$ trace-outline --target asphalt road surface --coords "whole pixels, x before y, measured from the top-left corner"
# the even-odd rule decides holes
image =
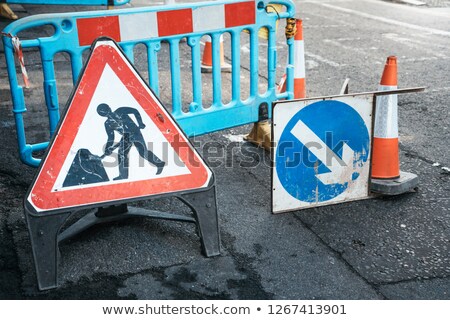
[[[235,128],[196,138],[223,151],[231,143],[235,147],[221,165],[213,168],[217,183],[218,207],[223,248],[221,256],[209,259],[201,255],[199,240],[192,225],[177,222],[143,219],[128,220],[94,227],[61,246],[60,288],[40,293],[37,289],[29,239],[22,208],[23,198],[37,171],[19,162],[4,56],[0,56],[0,142],[2,149],[0,160],[0,299],[306,299],[450,299],[450,291],[450,139],[450,52],[450,9],[446,1],[426,1],[429,5],[417,7],[375,0],[319,1],[297,1],[297,16],[303,19],[306,51],[307,93],[309,97],[337,94],[345,78],[350,78],[350,92],[371,91],[377,89],[386,56],[397,55],[399,65],[399,87],[427,86],[426,93],[399,96],[400,157],[402,170],[419,174],[420,184],[416,191],[400,196],[379,198],[277,215],[270,214],[270,161],[267,153],[241,140],[251,126]],[[28,114],[30,138],[47,139],[46,113],[42,111],[42,89],[37,85],[26,93],[32,102]],[[190,212],[179,200],[163,199],[138,204],[162,211]],[[32,6],[14,7],[20,17],[44,12],[83,10],[88,8]],[[61,55],[57,60],[63,102],[71,88],[66,57]],[[27,62],[33,84],[39,84],[39,61],[31,58]],[[243,89],[248,80],[245,76],[247,51],[244,40],[242,49]],[[283,73],[285,48],[280,41],[278,77]],[[250,152],[258,165],[251,167],[239,166]],[[169,104],[170,93],[162,83],[161,99]],[[9,21],[1,19],[0,26],[5,27]],[[141,0],[133,2],[135,6],[146,3]],[[204,82],[207,88],[210,79],[205,75]],[[137,57],[137,65],[144,59]]]

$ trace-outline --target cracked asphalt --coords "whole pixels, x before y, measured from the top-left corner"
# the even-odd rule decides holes
[[[195,138],[200,147],[209,144],[227,156],[220,161],[209,159],[216,177],[217,198],[223,250],[219,257],[208,259],[200,254],[200,243],[193,225],[177,222],[143,219],[133,219],[93,227],[60,246],[61,256],[58,289],[41,292],[37,289],[29,239],[21,203],[37,171],[19,162],[4,55],[0,55],[0,142],[2,149],[0,160],[0,299],[450,299],[450,173],[444,169],[450,167],[450,113],[449,109],[450,89],[450,10],[446,1],[427,1],[427,6],[416,7],[376,0],[297,1],[297,15],[304,20],[308,97],[337,94],[345,78],[350,78],[350,92],[372,91],[377,88],[386,56],[397,55],[399,64],[399,87],[427,86],[426,92],[399,96],[400,157],[402,170],[417,173],[420,179],[419,189],[401,196],[379,198],[277,215],[270,214],[270,155],[241,139],[251,129],[248,125]],[[25,60],[32,84],[24,93],[29,102],[26,120],[30,140],[37,141],[48,139],[46,112],[43,107],[42,79],[38,52],[28,52]],[[67,56],[61,53],[55,60],[61,102],[65,102],[72,88]],[[170,109],[170,78],[168,68],[167,47],[163,45],[159,59],[161,79],[161,99]],[[12,7],[20,17],[41,13],[101,9],[62,6],[54,7],[25,5]],[[177,199],[168,198],[141,202],[137,205],[159,210],[189,213],[189,209]],[[187,45],[180,47],[184,103],[190,100],[189,51]],[[242,65],[242,97],[248,95],[248,55],[243,34]],[[286,55],[280,30],[277,78],[281,77]],[[135,62],[145,78],[145,49],[137,48]],[[211,77],[203,75],[204,101],[211,99]],[[225,59],[232,61],[225,35]],[[24,35],[48,34],[49,30],[42,29]],[[223,74],[223,83],[230,88],[230,75]],[[250,157],[256,166],[239,166]],[[133,6],[145,5],[147,0],[132,1]],[[10,22],[0,18],[1,29]],[[224,100],[229,99],[230,93],[225,89]],[[261,68],[260,80],[267,76]]]

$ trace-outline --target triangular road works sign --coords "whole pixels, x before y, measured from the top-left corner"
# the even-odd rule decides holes
[[[131,64],[116,43],[110,39],[101,38],[94,44],[88,61],[69,102],[68,107],[53,138],[46,155],[41,164],[39,172],[26,198],[27,203],[37,212],[60,211],[83,206],[98,206],[112,202],[117,203],[129,200],[204,188],[208,186],[212,178],[212,173],[175,121]]]

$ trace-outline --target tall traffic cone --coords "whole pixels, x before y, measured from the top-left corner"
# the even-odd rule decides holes
[[[376,97],[376,102],[374,132],[372,155],[372,183],[371,187],[372,191],[384,194],[393,195],[404,193],[416,187],[418,183],[418,177],[414,174],[400,171],[399,154],[398,123],[398,106],[397,93],[390,95],[382,95]],[[397,58],[391,55],[387,60],[379,87],[379,91],[397,90]]]
[[[303,25],[302,20],[298,19],[296,21],[296,32],[294,40],[294,99],[306,98],[305,68],[305,54],[303,34]]]
[[[286,90],[286,82],[287,76],[285,73],[281,78],[279,84],[277,86],[277,92],[280,93],[284,93]]]
[[[303,34],[303,24],[301,19],[296,19],[296,31],[294,39],[294,98],[297,99],[306,98],[306,84],[305,77],[306,73],[305,62],[305,54]],[[284,74],[277,88],[278,92],[282,93],[286,91],[286,74]]]
[[[210,40],[205,41],[205,44],[201,66],[201,72],[204,73],[212,73],[212,47],[211,38],[208,39]],[[223,37],[221,34],[220,39],[220,61],[221,71],[224,72],[231,72],[231,65],[225,62],[224,55],[223,41]]]
[[[400,177],[398,138],[398,119],[397,94],[382,96],[377,97],[374,133],[372,161],[372,177],[382,179],[392,179]],[[379,91],[393,90],[397,89],[397,58],[391,55],[387,60],[380,84]]]

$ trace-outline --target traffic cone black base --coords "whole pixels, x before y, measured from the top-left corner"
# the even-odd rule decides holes
[[[386,195],[398,195],[412,191],[413,189],[417,188],[419,181],[418,176],[412,173],[400,171],[400,177],[393,179],[377,179],[371,178],[371,191],[375,193]]]

